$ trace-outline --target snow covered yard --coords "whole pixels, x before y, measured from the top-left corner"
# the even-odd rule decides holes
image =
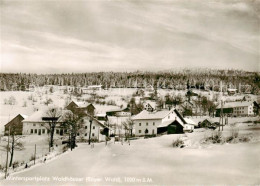
[[[28,135],[30,136],[24,136],[18,140],[23,144],[24,148],[21,150],[15,149],[14,153],[13,162],[17,161],[19,164],[23,163],[24,165],[31,160],[34,155],[35,151],[35,144],[36,146],[36,159],[41,158],[42,158],[47,154],[49,153],[48,138],[48,136]],[[1,138],[0,145],[0,155],[1,159],[0,164],[3,168],[5,166],[6,160],[6,149],[5,151],[7,144],[7,136]],[[61,140],[56,138],[54,140],[54,144],[55,144],[59,145],[54,147],[54,151],[62,151]],[[9,162],[10,160],[10,153],[9,155]]]
[[[64,185],[127,185],[131,184],[136,185],[188,185],[202,184],[206,185],[219,184],[235,185],[240,184],[251,184],[255,185],[260,183],[259,172],[260,161],[259,156],[260,151],[259,130],[259,124],[252,127],[242,124],[238,127],[243,135],[247,130],[254,135],[256,140],[248,143],[226,144],[218,145],[214,144],[206,145],[199,145],[197,142],[205,136],[209,131],[199,130],[193,133],[176,135],[166,135],[159,137],[146,139],[132,140],[130,146],[127,142],[122,145],[119,141],[114,144],[111,140],[107,146],[103,143],[95,144],[94,149],[86,144],[79,144],[79,147],[73,151],[62,156],[53,161],[27,170],[13,175],[13,178],[18,179],[28,178],[31,181],[19,180],[21,181],[13,180],[2,180],[0,184],[7,185],[25,185],[36,184],[51,185],[55,184]],[[172,148],[172,142],[178,138],[190,141],[190,146],[183,148]],[[37,181],[36,178],[45,178],[51,181]],[[229,133],[229,127],[225,127],[224,133]]]

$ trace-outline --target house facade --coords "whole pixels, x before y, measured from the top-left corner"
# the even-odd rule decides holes
[[[234,117],[241,116],[253,116],[255,115],[254,110],[255,105],[254,102],[250,101],[243,101],[239,102],[229,102],[224,104],[222,108],[223,109],[223,113]],[[221,112],[221,105],[219,105],[216,110],[216,116],[219,117]]]
[[[23,127],[22,134],[25,135],[45,135],[49,134],[49,126],[50,120],[48,119],[47,110],[43,110],[45,109],[33,113],[33,114],[22,121]],[[67,129],[63,128],[62,125],[64,122],[62,115],[63,116],[66,112],[70,112],[68,110],[66,111],[62,111],[60,116],[52,119],[56,120],[56,125],[54,134],[57,135],[61,135],[61,136],[67,133]]]
[[[156,112],[149,112],[145,110],[144,110],[140,113],[132,118],[133,122],[134,120],[135,135],[138,136],[152,135],[156,135],[163,132],[167,132],[168,129],[170,125],[179,126],[176,128],[183,128],[185,123],[186,123],[182,116],[181,116],[175,108],[170,109],[172,110],[163,110]]]
[[[87,140],[89,139],[89,135],[90,135],[90,139],[95,140],[99,141],[97,142],[104,141],[105,141],[106,137],[107,135],[108,137],[108,127],[107,127],[101,122],[95,118],[94,118],[90,116],[86,115],[83,119],[83,127],[76,136],[84,138]]]
[[[50,119],[49,118],[46,114],[46,110],[42,110],[36,112],[22,121],[23,126],[22,133],[24,135],[48,135],[50,131],[49,128]],[[104,141],[106,136],[108,135],[108,128],[101,122],[97,120],[97,119],[86,113],[85,113],[83,117],[83,121],[82,128],[78,131],[77,135],[78,139],[80,137],[84,138],[88,140],[89,139],[89,135],[91,135],[91,139],[94,139],[99,142],[100,141]],[[63,136],[68,134],[68,129],[63,127],[64,121],[65,123],[65,119],[63,116],[68,112],[72,112],[69,110],[62,110],[60,116],[56,118],[56,123],[57,123],[55,128],[54,135]]]

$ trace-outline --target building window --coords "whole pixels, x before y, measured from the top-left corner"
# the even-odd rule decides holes
[[[87,136],[87,133],[85,133],[85,136]]]
[[[148,126],[148,122],[147,121],[146,126]]]
[[[36,126],[36,124],[33,124],[33,126]]]
[[[139,133],[141,133],[141,130],[139,130]]]
[[[67,129],[64,129],[64,133],[67,133]]]
[[[95,128],[95,126],[93,126],[93,131]]]
[[[86,129],[89,127],[85,126],[85,130]]]
[[[141,123],[139,123],[139,126],[141,126]]]
[[[31,129],[31,134],[33,134],[33,129]]]
[[[42,129],[42,133],[45,134],[45,129]]]
[[[155,126],[155,122],[153,122],[153,126]]]
[[[92,137],[96,136],[94,135],[96,134],[92,133]]]
[[[78,136],[81,134],[77,133],[77,137]]]
[[[33,130],[35,131],[35,134],[37,134],[37,129]]]
[[[59,134],[59,130],[57,128],[56,133],[57,134]]]

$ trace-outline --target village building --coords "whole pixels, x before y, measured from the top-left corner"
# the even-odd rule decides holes
[[[86,112],[91,115],[94,115],[95,111],[95,109],[94,105],[90,103],[82,102],[71,101],[66,108],[66,109],[70,110],[75,113],[77,113],[77,114]]]
[[[119,109],[111,110],[106,112],[107,116],[123,117],[130,117],[131,115],[130,109],[128,108],[121,108],[123,109]]]
[[[223,105],[222,110],[223,110],[223,114],[235,117],[240,116],[253,116],[255,115],[254,108],[256,106],[254,102],[250,101],[242,101],[238,102],[227,102]],[[219,117],[221,112],[221,105],[219,105],[216,110],[216,117]]]
[[[14,133],[16,135],[22,135],[23,133],[23,125],[22,121],[26,118],[28,117],[28,116],[20,114],[19,114],[16,116],[4,126],[4,134],[7,135],[9,134],[9,129],[10,131],[10,133]]]
[[[175,108],[170,109],[172,110],[163,110],[155,112],[149,112],[145,110],[133,117],[131,118],[134,122],[135,130],[135,134],[136,136],[155,135],[162,133],[172,134],[173,133],[183,133],[183,128],[186,123],[184,119],[178,112]]]
[[[55,118],[48,116],[47,111],[45,108],[34,113],[33,114],[22,121],[23,127],[22,134],[25,135],[47,135],[49,132],[49,126],[50,120],[55,120],[56,124],[55,134],[58,135],[64,135],[64,133],[67,133],[67,130],[63,128],[61,124],[64,123],[64,117],[63,117],[67,112],[71,112],[67,110],[62,110],[59,116],[55,117]]]
[[[235,95],[237,93],[237,89],[233,88],[231,88],[227,89],[228,96],[229,95]]]
[[[156,110],[156,105],[157,105],[155,101],[147,100],[146,102],[145,100],[143,104],[144,110],[150,111],[148,112],[152,112]]]
[[[197,125],[194,121],[189,118],[184,118],[184,119],[186,123],[184,126],[183,131],[186,132],[192,132],[194,129],[196,125],[197,127]]]
[[[88,114],[86,114],[83,118],[83,127],[76,136],[80,136],[88,140],[89,139],[89,135],[91,135],[90,137],[92,140],[100,142],[101,141],[105,141],[106,137],[109,133],[109,128],[104,124],[96,118],[95,118]]]
[[[23,135],[46,135],[50,132],[49,127],[49,123],[54,119],[57,124],[56,125],[54,135],[57,135],[62,136],[67,134],[69,129],[68,129],[63,126],[64,122],[66,122],[66,118],[65,117],[66,113],[71,112],[70,110],[62,110],[60,115],[55,118],[50,118],[47,113],[47,110],[41,110],[36,112],[22,121],[22,122],[23,127],[22,132]],[[108,135],[108,127],[105,126],[102,122],[90,115],[86,113],[84,113],[82,120],[83,121],[82,126],[82,128],[78,131],[77,135],[78,137],[82,137],[88,140],[89,139],[89,135],[91,135],[91,139],[92,139],[99,142],[100,141],[104,141],[106,136]],[[91,128],[91,134],[90,131],[90,126]]]

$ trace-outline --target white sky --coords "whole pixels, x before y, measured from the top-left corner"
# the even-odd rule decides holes
[[[260,8],[260,1],[218,0],[197,0],[187,1],[183,0],[161,1],[149,0],[137,1],[90,1],[50,0],[46,1],[34,0],[1,0],[1,72],[24,72],[47,73],[76,72],[104,71],[163,70],[186,67],[232,68],[253,71],[260,71]]]

